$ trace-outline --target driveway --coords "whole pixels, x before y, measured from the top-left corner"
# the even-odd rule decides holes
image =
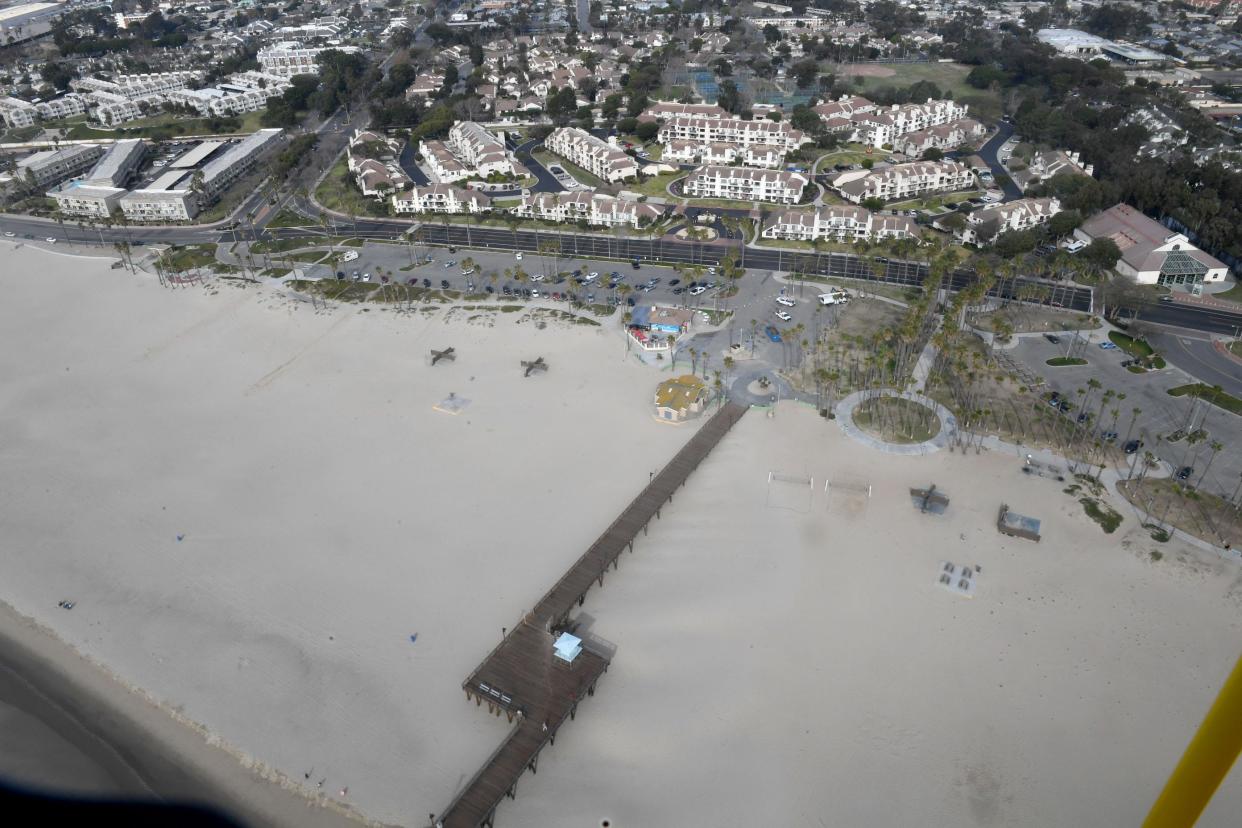
[[[1208,385],[1219,385],[1226,392],[1232,395],[1242,397],[1242,366],[1217,352],[1210,339],[1168,332],[1148,333],[1148,341],[1173,364]]]
[[[524,165],[538,181],[531,189],[534,192],[561,192],[565,190],[556,177],[537,159],[531,155],[532,151],[542,146],[542,141],[529,141],[516,148],[515,153],[520,163]]]
[[[1012,125],[1001,120],[997,125],[997,133],[979,149],[978,154],[989,166],[997,183],[1002,189],[1004,196],[1003,201],[1011,201],[1022,197],[1022,192],[1012,180],[1008,172],[999,161],[997,154],[1001,146],[1013,135],[1014,129]]]

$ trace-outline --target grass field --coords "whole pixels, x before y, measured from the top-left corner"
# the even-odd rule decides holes
[[[1229,290],[1221,293],[1213,294],[1212,298],[1228,301],[1242,303],[1242,282],[1238,282]]]
[[[384,217],[389,215],[387,206],[362,195],[351,179],[346,160],[343,155],[323,180],[315,192],[315,198],[324,208],[349,215]]]
[[[1189,395],[1206,401],[1234,414],[1242,415],[1242,400],[1217,389],[1202,383],[1197,383],[1175,387],[1169,390],[1168,394],[1176,397]]]
[[[560,166],[581,183],[590,186],[607,190],[610,186],[605,181],[586,170],[545,149],[541,148],[532,152],[532,156],[546,167],[554,164]]]
[[[888,77],[849,77],[849,66],[838,66],[835,70],[839,78],[849,81],[850,85],[865,97],[868,91],[886,87],[904,88],[923,80],[931,81],[957,101],[969,105],[971,114],[984,120],[995,121],[1002,113],[1002,103],[999,93],[989,90],[978,90],[964,82],[971,68],[955,63],[938,63],[884,65],[884,68],[893,70],[895,74]]]
[[[119,125],[116,129],[95,129],[84,123],[75,124],[66,136],[70,139],[77,140],[107,137],[136,137],[162,139],[184,135],[215,134],[216,131],[210,128],[206,119],[187,119],[181,116],[165,113],[149,118],[141,119]],[[260,129],[263,112],[251,112],[240,116],[240,126],[228,134],[245,134],[252,133]]]
[[[687,175],[686,171],[675,173],[665,173],[647,179],[638,184],[626,184],[625,189],[632,192],[637,192],[649,196],[670,199],[676,198],[669,193],[667,188],[670,183]]]
[[[300,227],[316,225],[316,222],[293,212],[287,208],[283,208],[273,219],[268,222],[266,226],[274,228],[291,227]]]

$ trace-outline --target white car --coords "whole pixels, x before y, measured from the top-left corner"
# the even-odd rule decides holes
[[[472,275],[477,272],[477,269],[473,267],[462,271],[461,274],[463,276],[468,276]]]
[[[587,281],[591,281],[599,278],[599,272],[590,272],[588,276]]]
[[[530,294],[531,298],[535,299],[540,298],[541,294],[537,289],[532,289]]]
[[[545,278],[545,274],[534,274],[529,277],[532,282],[542,282]]]
[[[699,295],[705,292],[708,288],[701,286],[695,286],[688,291],[689,294],[695,296]]]
[[[793,307],[797,305],[796,301],[788,297],[784,296],[778,296],[775,300],[777,304],[787,307]]]
[[[787,322],[792,320],[792,316],[788,312],[781,310],[777,310],[773,313],[777,318],[783,321]]]
[[[523,253],[519,251],[515,253],[515,256],[516,260],[522,260],[523,258]]]
[[[818,296],[821,305],[826,305],[845,304],[849,302],[849,294],[843,290],[834,289]]]
[[[16,233],[9,231],[4,232],[5,237],[14,237]]]
[[[53,237],[49,237],[45,240],[49,243],[54,244],[57,242],[57,239]]]

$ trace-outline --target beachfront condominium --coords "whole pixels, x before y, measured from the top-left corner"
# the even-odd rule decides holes
[[[64,215],[98,218],[107,218],[119,207],[120,198],[126,193],[125,186],[137,170],[146,154],[146,145],[140,139],[124,139],[111,145],[82,179],[67,182],[57,189],[47,192],[47,196],[54,200],[60,213]]]
[[[265,73],[286,77],[301,74],[320,75],[319,61],[320,55],[328,51],[356,52],[358,48],[351,46],[316,47],[304,47],[300,42],[288,41],[269,46],[259,50],[257,59]]]
[[[648,106],[638,117],[639,122],[649,122],[653,121],[662,122],[675,117],[692,117],[710,119],[720,119],[729,117],[729,113],[717,104],[689,104],[673,102],[658,102]]]
[[[35,187],[46,188],[79,175],[92,167],[104,153],[103,147],[96,145],[75,145],[53,150],[40,151],[17,161],[15,176],[18,181]]]
[[[797,203],[809,179],[800,174],[782,171],[710,165],[703,167],[693,172],[683,180],[683,192],[687,197],[712,198],[792,204]]]
[[[907,217],[878,214],[859,206],[847,205],[823,205],[818,207],[796,208],[779,212],[762,232],[764,238],[806,241],[827,240],[848,242],[871,241],[886,239],[917,238],[919,234],[917,223]]]
[[[967,217],[965,226],[954,232],[958,239],[968,243],[988,243],[997,236],[1006,232],[1027,230],[1045,223],[1061,210],[1059,201],[1055,198],[1022,198],[1010,202],[985,207],[970,213]]]
[[[574,127],[563,127],[553,131],[545,140],[544,144],[547,149],[609,183],[613,183],[637,177],[639,170],[637,162],[618,147],[602,140],[581,129]]]
[[[480,213],[490,211],[492,202],[489,197],[474,190],[453,187],[446,184],[436,184],[431,186],[415,187],[408,191],[393,196],[391,201],[394,211],[399,214],[440,213]]]
[[[910,157],[919,157],[930,149],[947,150],[956,149],[965,145],[974,146],[987,133],[987,129],[979,122],[969,118],[961,118],[948,123],[908,133],[896,139],[894,149]]]
[[[664,145],[674,141],[687,141],[702,144],[725,142],[743,147],[756,145],[773,147],[783,152],[789,152],[810,140],[804,133],[794,128],[787,122],[775,122],[767,119],[755,120],[746,120],[735,118],[703,118],[688,116],[675,116],[664,123],[658,134],[659,141]]]
[[[858,204],[869,199],[889,201],[913,198],[929,193],[958,191],[972,188],[976,184],[971,168],[956,161],[945,160],[941,161],[922,161],[895,165],[873,170],[855,170],[844,172],[833,180],[832,187],[848,200]]]
[[[260,130],[231,145],[197,171],[171,170],[146,187],[131,192],[120,198],[120,206],[127,219],[137,222],[170,221],[189,221],[203,208],[218,199],[228,187],[255,167],[261,160],[280,145],[283,133],[280,128]]]
[[[626,226],[636,229],[648,226],[658,220],[661,214],[659,209],[651,205],[600,194],[579,192],[575,193],[533,193],[524,197],[514,213],[519,216],[557,222],[580,222],[595,226]]]

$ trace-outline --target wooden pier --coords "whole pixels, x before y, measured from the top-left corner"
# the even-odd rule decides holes
[[[594,692],[597,680],[607,669],[612,653],[608,644],[582,635],[583,651],[570,664],[553,655],[553,644],[560,633],[566,630],[574,604],[581,606],[593,584],[603,585],[608,567],[617,568],[622,551],[632,550],[636,538],[672,499],[675,492],[747,410],[746,406],[727,402],[713,415],[599,537],[468,677],[462,686],[468,700],[498,716],[504,714],[515,727],[439,817],[432,816],[433,828],[493,828],[497,807],[505,796],[514,797],[518,780],[527,768],[536,773],[538,757],[545,745],[553,743],[561,724],[575,716],[579,702]]]

